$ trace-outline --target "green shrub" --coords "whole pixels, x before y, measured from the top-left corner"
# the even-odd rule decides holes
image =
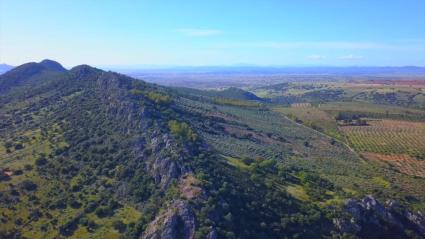
[[[197,138],[197,134],[192,131],[192,130],[187,123],[183,122],[179,122],[175,120],[172,120],[168,122],[169,130],[170,128],[171,133],[184,139],[192,141],[196,141]]]
[[[24,180],[21,184],[22,188],[28,191],[35,191],[37,188],[37,184],[36,184],[33,182],[29,180]]]
[[[121,221],[119,220],[114,220],[112,224],[114,228],[115,229],[121,233],[125,232],[126,230],[127,225]]]
[[[162,105],[166,105],[170,103],[171,103],[171,98],[167,95],[166,95],[159,93],[151,91],[151,92],[146,93],[146,97],[152,101],[158,104]]]
[[[38,158],[35,162],[36,165],[38,166],[42,166],[46,164],[47,162],[48,161],[44,158]]]

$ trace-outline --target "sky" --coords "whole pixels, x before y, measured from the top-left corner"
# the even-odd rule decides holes
[[[218,65],[305,66],[404,66],[408,65],[425,66],[425,0],[387,0],[383,1],[363,0],[250,0],[216,0],[212,1],[192,0],[179,1],[169,0],[131,1],[119,0],[0,0],[0,63],[16,65],[31,61],[39,61],[46,58],[56,60],[69,67],[83,63],[98,66],[195,66]]]

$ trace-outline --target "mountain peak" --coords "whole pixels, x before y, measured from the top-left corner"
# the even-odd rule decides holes
[[[58,71],[63,72],[67,70],[59,63],[55,61],[47,59],[44,60],[39,63],[39,64],[50,70]]]
[[[45,72],[63,73],[68,71],[61,65],[57,62],[50,60],[44,60],[39,63],[33,62],[26,63],[22,65],[16,67],[6,72],[0,76],[0,82],[2,85],[0,88],[0,92],[5,91],[13,87],[16,87],[21,85],[26,84],[32,80],[36,79],[37,77]]]
[[[90,65],[82,64],[84,65],[79,65],[72,68],[71,68],[70,72],[74,73],[85,74],[97,73],[103,71],[99,69],[91,66]]]

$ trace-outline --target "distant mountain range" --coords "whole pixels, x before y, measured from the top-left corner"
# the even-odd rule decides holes
[[[257,66],[202,66],[196,67],[186,66],[181,67],[149,68],[142,67],[138,68],[136,67],[127,68],[123,67],[119,68],[109,67],[108,69],[128,74],[149,73],[201,73],[232,74],[302,74],[325,75],[425,75],[425,67],[412,66],[392,67],[370,67],[354,66],[346,67],[324,66],[307,66],[283,67],[275,66],[277,67]]]
[[[244,65],[235,65],[233,66],[104,66],[98,68],[109,70],[131,75],[135,75],[149,73],[161,73],[168,74],[172,73],[177,74],[183,73],[185,74],[190,73],[199,74],[203,73],[214,74],[291,74],[324,75],[421,75],[425,75],[425,67],[419,66],[390,66],[386,67],[370,66],[346,66],[342,67],[334,66],[266,66]],[[14,68],[14,66],[6,64],[0,64],[0,75]]]

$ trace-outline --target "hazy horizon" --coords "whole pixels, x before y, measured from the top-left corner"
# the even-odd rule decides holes
[[[241,63],[237,63],[233,64],[226,64],[218,65],[220,64],[200,65],[189,65],[167,64],[140,64],[118,65],[100,65],[94,64],[90,66],[111,70],[113,69],[130,70],[145,70],[166,69],[189,68],[283,68],[348,68],[406,68],[410,67],[419,68],[425,68],[425,65],[339,65],[299,64],[275,65],[270,64],[268,65],[257,64]],[[19,64],[10,64],[7,62],[0,62],[0,65],[6,65],[14,67],[27,63],[32,62],[40,62],[44,60],[50,60],[57,61],[54,59],[49,59],[45,58],[45,59],[36,60],[23,62]],[[61,64],[66,68],[70,69],[76,66],[81,65],[86,63],[82,62],[78,64],[74,65],[65,65],[58,61],[57,62]]]

